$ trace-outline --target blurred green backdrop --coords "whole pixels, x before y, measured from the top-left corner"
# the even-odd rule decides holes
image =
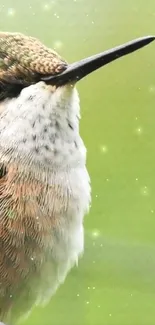
[[[119,60],[89,76],[78,85],[81,99],[81,134],[88,149],[88,168],[92,180],[93,198],[91,212],[85,219],[85,253],[79,264],[69,275],[64,285],[60,287],[48,306],[43,309],[36,308],[28,320],[23,324],[32,325],[151,325],[155,325],[155,43],[137,52]],[[127,0],[33,0],[29,1],[17,0],[1,0],[0,7],[0,30],[7,31],[19,31],[39,38],[47,45],[54,48],[70,62],[96,53],[140,36],[155,34],[155,0]]]

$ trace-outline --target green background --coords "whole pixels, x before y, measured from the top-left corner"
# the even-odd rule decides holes
[[[90,213],[85,219],[85,253],[79,264],[78,268],[73,269],[48,306],[44,309],[36,308],[28,320],[21,324],[35,325],[155,325],[155,319],[155,43],[115,62],[90,75],[79,83],[78,88],[80,93],[82,118],[80,128],[81,134],[88,149],[88,159],[87,163],[92,182],[92,207]],[[70,62],[83,58],[140,36],[155,34],[155,1],[131,0],[64,0],[47,1],[41,0],[24,1],[20,0],[5,0],[0,6],[0,30],[7,31],[19,31],[39,38],[48,46],[56,49],[62,56]]]

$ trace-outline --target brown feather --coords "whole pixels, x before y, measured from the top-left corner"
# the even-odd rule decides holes
[[[28,86],[37,82],[40,81],[43,76],[54,75],[63,72],[67,67],[67,62],[63,59],[53,50],[43,45],[40,41],[35,38],[26,36],[20,33],[16,33],[0,32],[0,100],[7,98],[16,97],[24,87]]]
[[[49,215],[48,210],[48,204],[46,208],[40,198],[45,197],[43,194],[48,193],[53,201],[59,202],[55,210],[60,210],[62,205],[61,203],[62,199],[57,194],[51,186],[51,189],[35,180],[31,181],[23,181],[23,178],[20,179],[16,166],[12,165],[5,167],[2,164],[1,169],[6,173],[1,172],[0,187],[0,318],[2,321],[6,321],[10,311],[16,309],[16,300],[18,301],[23,294],[28,295],[31,288],[31,284],[38,275],[38,279],[44,263],[48,258],[51,248],[52,238],[52,233],[58,226],[58,219],[56,215]],[[32,301],[28,301],[24,299],[20,308],[20,312],[22,315],[23,309],[27,312],[32,305]],[[37,292],[29,295],[35,301],[37,297]]]

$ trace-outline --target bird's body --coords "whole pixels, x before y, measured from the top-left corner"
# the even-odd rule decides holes
[[[90,179],[86,167],[86,149],[79,133],[80,108],[78,94],[74,86],[76,81],[81,79],[89,73],[113,60],[136,50],[152,41],[155,37],[146,37],[126,44],[122,46],[78,62],[69,66],[58,54],[42,45],[38,40],[18,33],[0,33],[0,320],[10,325],[15,324],[18,318],[27,314],[35,304],[43,304],[48,301],[58,287],[64,280],[68,272],[77,262],[80,255],[83,251],[84,245],[83,216],[88,212],[91,199]]]
[[[86,160],[86,150],[79,134],[79,99],[76,89],[69,85],[56,90],[50,86],[46,86],[43,81],[22,90],[18,98],[8,100],[4,103],[5,109],[1,114],[0,123],[0,161],[2,165],[2,177],[0,181],[0,245],[3,252],[0,256],[0,305],[5,316],[9,305],[12,322],[14,310],[16,319],[18,311],[23,316],[23,311],[27,311],[36,303],[42,303],[51,297],[60,283],[64,281],[67,273],[76,262],[83,249],[83,216],[89,210],[90,193],[89,177],[85,166]],[[19,303],[19,310],[17,310],[17,299]]]

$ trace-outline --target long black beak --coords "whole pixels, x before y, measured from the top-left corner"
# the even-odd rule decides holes
[[[46,82],[48,84],[54,85],[61,86],[70,82],[75,82],[82,79],[83,78],[92,72],[109,63],[121,57],[131,53],[147,45],[153,41],[155,40],[155,36],[145,36],[147,37],[142,37],[134,40],[106,51],[92,56],[71,64],[69,64],[65,71],[59,74],[42,77],[42,80]]]

